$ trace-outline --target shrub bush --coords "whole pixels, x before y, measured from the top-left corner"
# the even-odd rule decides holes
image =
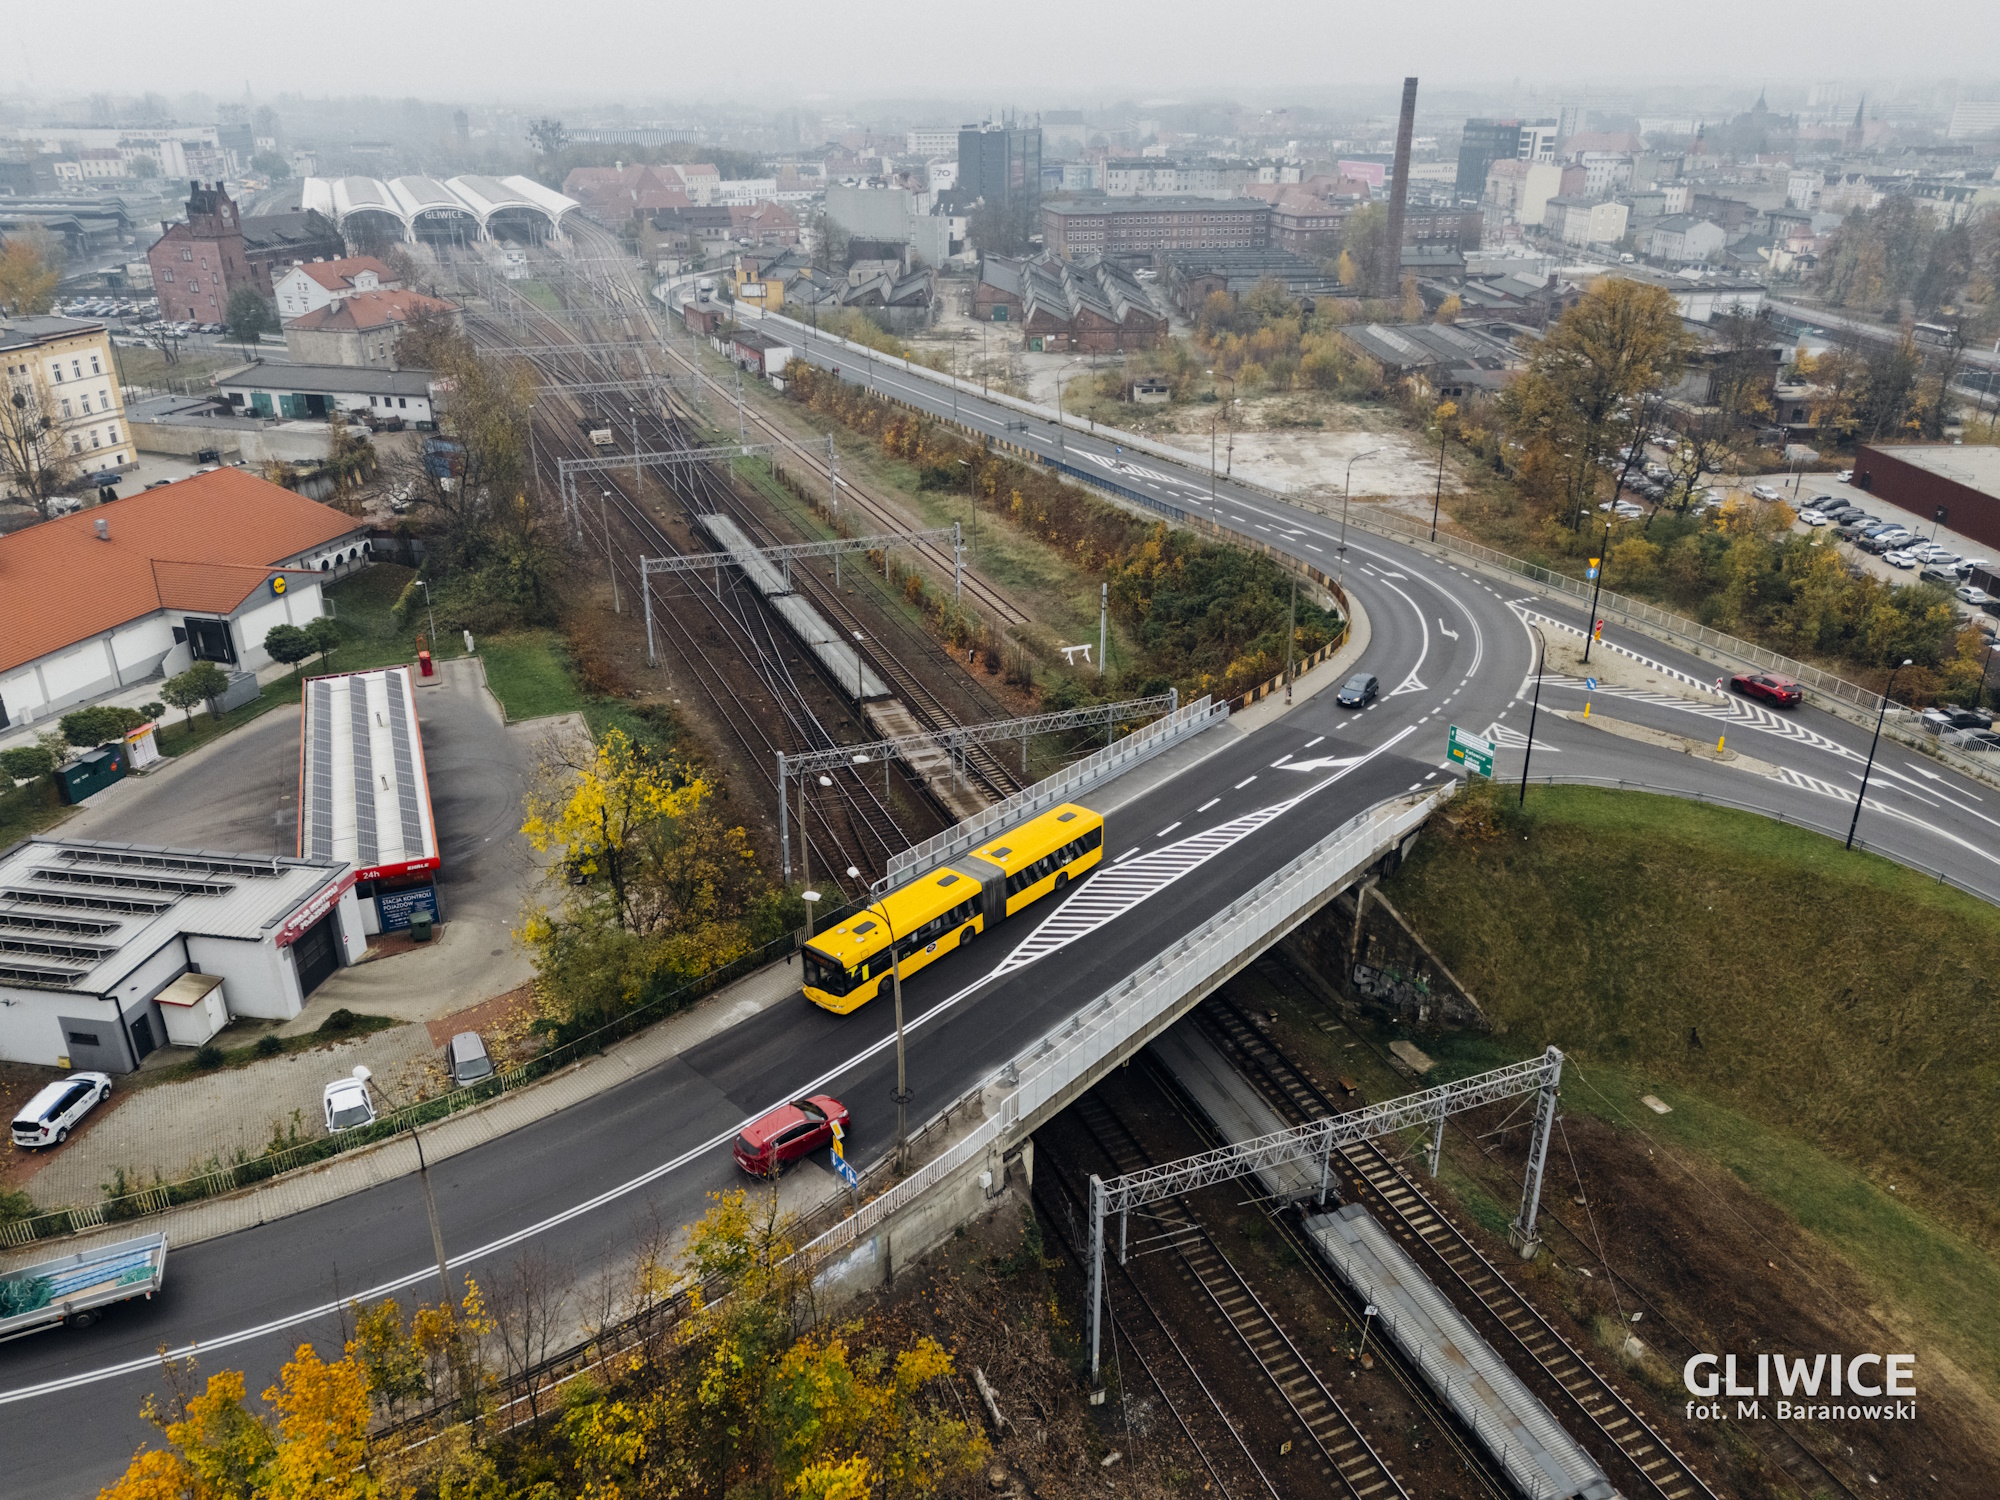
[[[0,752],[0,771],[15,780],[33,780],[50,773],[56,768],[56,758],[53,752],[42,744],[16,746]]]
[[[266,1034],[257,1041],[255,1049],[258,1055],[262,1057],[271,1057],[280,1055],[284,1050],[284,1045],[281,1039],[274,1034]]]
[[[355,1013],[345,1008],[339,1008],[331,1012],[322,1023],[319,1029],[322,1033],[340,1034],[352,1029],[356,1021]]]
[[[198,1068],[211,1069],[222,1066],[225,1060],[223,1052],[212,1044],[205,1044],[196,1050],[194,1061]]]

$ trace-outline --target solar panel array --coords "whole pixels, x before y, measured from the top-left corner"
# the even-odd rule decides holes
[[[353,779],[355,802],[356,862],[363,866],[376,864],[379,856],[376,816],[375,783],[365,678],[348,678],[348,695],[353,755]]]
[[[307,804],[306,847],[302,852],[312,858],[331,859],[333,855],[333,728],[331,720],[332,685],[328,682],[318,681],[311,684],[311,711],[308,716],[310,742],[306,748],[307,758],[306,794]]]
[[[192,851],[186,853],[145,851],[116,848],[70,848],[61,850],[61,859],[72,864],[149,870],[198,875],[235,875],[253,877],[275,878],[282,872],[275,859],[256,859],[237,856],[215,855]]]
[[[387,674],[389,714],[392,729],[403,847],[407,858],[422,857],[425,848],[418,802],[418,781],[413,752],[414,734],[408,722],[404,693],[408,680],[408,669],[394,669]]]

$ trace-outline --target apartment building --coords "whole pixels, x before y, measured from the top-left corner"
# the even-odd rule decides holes
[[[10,397],[17,395],[25,402],[40,401],[46,416],[61,427],[62,443],[84,472],[126,468],[136,461],[107,331],[102,323],[51,316],[23,316],[0,323],[0,363],[4,366]]]

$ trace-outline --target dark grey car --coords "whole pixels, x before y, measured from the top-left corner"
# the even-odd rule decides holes
[[[1352,676],[1337,693],[1336,700],[1341,706],[1359,708],[1376,698],[1379,692],[1379,681],[1373,674],[1357,673]]]

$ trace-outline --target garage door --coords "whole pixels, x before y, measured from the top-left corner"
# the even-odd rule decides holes
[[[334,913],[329,914],[294,942],[293,952],[302,998],[309,996],[338,967]]]

